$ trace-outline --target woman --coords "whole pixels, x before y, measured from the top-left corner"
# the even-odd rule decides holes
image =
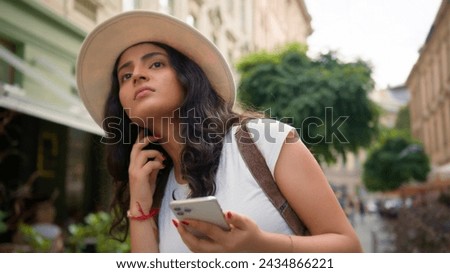
[[[124,13],[107,20],[90,33],[83,44],[78,60],[77,79],[81,98],[95,121],[104,128],[108,154],[108,167],[116,186],[114,201],[118,216],[113,227],[120,227],[124,221],[129,228],[132,252],[360,252],[361,247],[353,230],[313,156],[300,141],[286,141],[296,139],[295,130],[288,125],[266,119],[256,119],[233,112],[235,90],[232,74],[227,63],[215,46],[196,30],[173,17],[153,12],[135,11]],[[310,236],[295,236],[292,231],[271,203],[250,173],[238,150],[235,135],[237,129],[244,120],[253,135],[253,139],[262,153],[280,190],[308,229]],[[210,223],[192,220],[176,221],[168,206],[170,200],[215,195],[225,212],[231,231],[225,231]],[[188,231],[188,227],[206,234],[208,238],[198,238]]]

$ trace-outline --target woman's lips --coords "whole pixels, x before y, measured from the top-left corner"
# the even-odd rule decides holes
[[[135,100],[143,97],[149,94],[150,93],[155,91],[155,90],[149,87],[145,87],[141,88],[136,91],[134,99],[135,99]]]

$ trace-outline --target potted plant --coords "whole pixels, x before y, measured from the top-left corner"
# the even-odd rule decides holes
[[[84,218],[84,223],[78,224],[73,224],[69,226],[69,232],[68,245],[72,248],[71,251],[76,252],[90,252],[113,253],[119,253],[130,252],[130,246],[128,236],[125,242],[121,242],[111,237],[109,233],[109,227],[111,226],[112,220],[111,215],[105,212],[98,212],[96,213],[91,213]]]

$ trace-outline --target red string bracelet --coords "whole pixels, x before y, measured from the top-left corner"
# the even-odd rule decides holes
[[[133,216],[130,211],[129,209],[127,212],[127,217],[130,219],[134,220],[143,221],[151,218],[155,216],[159,212],[159,208],[155,208],[150,210],[148,214],[145,214],[139,202],[137,202],[138,208],[139,211],[141,215],[139,216]]]

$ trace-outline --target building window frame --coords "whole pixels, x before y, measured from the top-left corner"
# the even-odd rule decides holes
[[[0,60],[0,82],[13,85],[16,81],[16,71],[14,67],[12,66],[7,62],[1,59]],[[17,54],[17,45],[14,43],[8,40],[1,37],[0,38],[0,45],[5,48],[11,52],[15,54]]]
[[[74,0],[74,9],[82,14],[86,17],[95,22],[97,21],[98,5],[95,0]]]

